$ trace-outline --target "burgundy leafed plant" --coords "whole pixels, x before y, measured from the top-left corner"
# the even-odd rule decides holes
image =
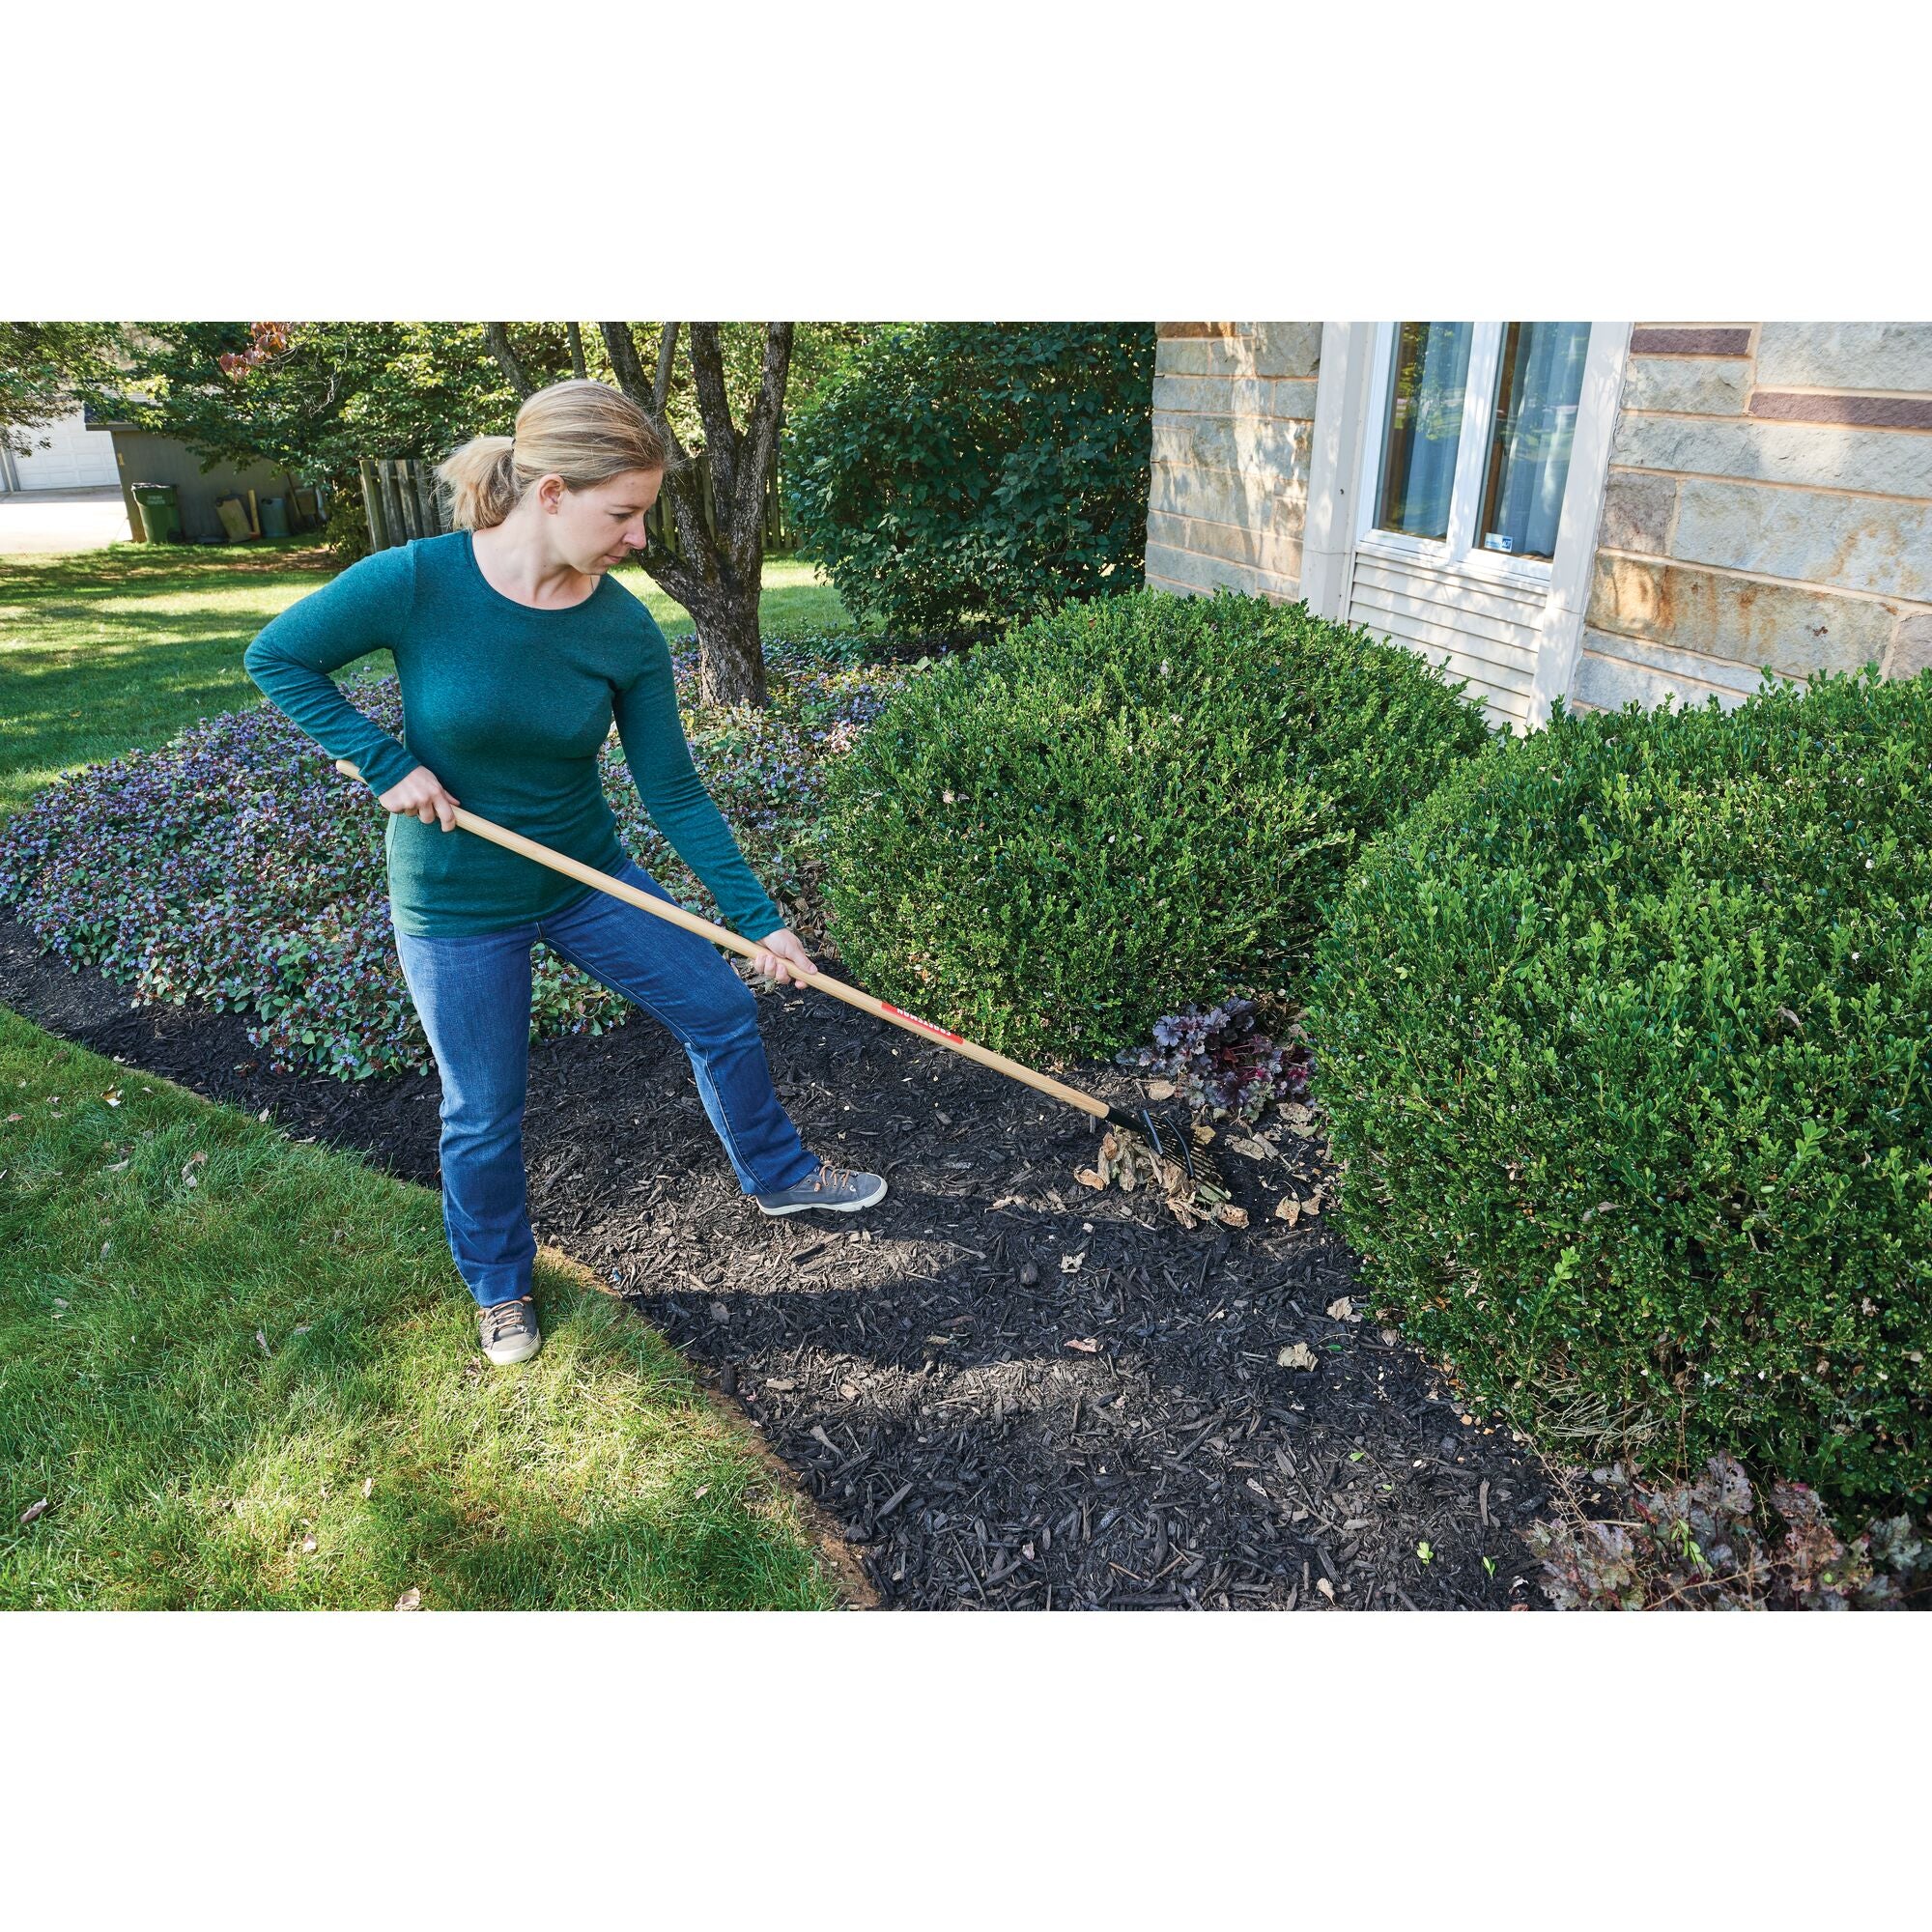
[[[1116,1056],[1117,1064],[1138,1067],[1151,1075],[1173,1080],[1178,1096],[1214,1120],[1257,1121],[1269,1102],[1298,1100],[1305,1094],[1312,1065],[1308,1045],[1298,1027],[1291,1024],[1280,1041],[1259,1028],[1257,1003],[1242,996],[1233,996],[1205,1010],[1191,1005],[1155,1022],[1152,1045],[1128,1049]]]

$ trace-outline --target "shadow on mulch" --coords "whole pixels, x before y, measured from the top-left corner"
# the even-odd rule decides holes
[[[809,1146],[838,1163],[884,1172],[893,1191],[867,1214],[766,1218],[740,1196],[676,1042],[642,1014],[611,1035],[550,1039],[533,1047],[526,1147],[537,1237],[591,1268],[732,1396],[848,1539],[890,1607],[1518,1608],[1543,1605],[1521,1532],[1546,1502],[1546,1483],[1501,1430],[1463,1423],[1441,1380],[1406,1347],[1323,1311],[1354,1289],[1355,1258],[1326,1224],[1271,1219],[1288,1170],[1230,1155],[1223,1161],[1251,1228],[1184,1231],[1145,1196],[1094,1195],[1071,1179],[1097,1143],[1084,1116],[813,993],[761,996],[764,1035],[776,1083]],[[44,957],[18,923],[0,920],[0,998],[49,1030],[320,1141],[359,1151],[395,1176],[436,1185],[437,1079],[406,1076],[355,1084],[267,1072],[235,1017],[181,1008],[131,1008],[125,989]],[[1122,1068],[1079,1066],[1068,1077],[1109,1099],[1139,1094]],[[1320,1358],[1314,1373],[1280,1368],[1278,1352],[1301,1341]],[[1282,1136],[1304,1179],[1320,1173],[1318,1149]]]

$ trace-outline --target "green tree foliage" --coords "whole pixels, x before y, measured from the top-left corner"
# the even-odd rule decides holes
[[[1888,684],[1871,674],[1762,693],[1738,710],[1570,717],[1466,768],[1363,857],[1321,939],[1308,1020],[1336,1154],[1347,1166],[1342,1210],[1370,1280],[1431,1354],[1451,1361],[1472,1397],[1542,1427],[1565,1453],[1626,1454],[1683,1474],[1719,1452],[1814,1486],[1836,1504],[1925,1496],[1932,1482],[1932,675]]]
[[[248,351],[251,327],[244,322],[142,324],[130,332],[131,353],[114,386],[121,412],[146,428],[177,438],[210,460],[273,463],[307,478],[345,479],[364,456],[416,456],[437,460],[469,436],[509,429],[518,400],[485,349],[482,324],[298,323],[290,327],[287,349],[234,377],[224,372],[219,358]]]
[[[802,554],[823,564],[849,608],[905,633],[948,633],[1034,616],[1061,602],[1138,588],[1144,554],[1155,334],[1152,325],[923,324],[888,330],[853,347],[812,406],[795,410],[783,465]]]
[[[1357,847],[1488,742],[1483,720],[1417,655],[1260,598],[1189,599],[1144,591],[1073,606],[913,679],[834,773],[828,789],[828,898],[839,950],[868,988],[1007,1051],[1102,1055],[1146,1038],[1156,1018],[1241,984],[1291,988],[1304,965],[1319,919]]]
[[[251,325],[242,322],[142,324],[129,331],[123,367],[81,363],[89,391],[150,428],[182,440],[206,457],[274,463],[306,477],[348,477],[362,458],[409,456],[437,461],[469,437],[509,432],[521,398],[490,353],[482,323],[298,322],[289,327],[287,350],[247,368],[239,380],[224,373],[219,358],[248,350]],[[798,325],[792,393],[810,398],[881,325]],[[537,386],[575,373],[567,324],[509,324],[514,352]],[[727,390],[741,417],[757,392],[763,334],[760,324],[724,324],[721,329]],[[666,413],[687,447],[701,448],[705,439],[687,367],[673,367]],[[586,375],[611,381],[610,361],[595,328],[579,330]],[[9,337],[0,336],[7,366],[0,383],[12,383],[14,366],[33,366]],[[660,324],[637,324],[639,338],[654,340]],[[0,325],[7,331],[41,329],[41,325]]]
[[[0,322],[0,446],[22,455],[36,446],[35,431],[73,410],[111,372],[120,349],[120,329],[113,324]]]

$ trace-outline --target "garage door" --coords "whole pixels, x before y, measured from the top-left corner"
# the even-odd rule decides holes
[[[34,447],[13,459],[19,490],[38,490],[110,486],[119,483],[111,434],[88,430],[78,411],[71,415],[23,433]],[[48,447],[39,447],[43,440]]]

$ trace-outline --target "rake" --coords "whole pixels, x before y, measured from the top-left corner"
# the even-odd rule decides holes
[[[1159,1161],[1179,1163],[1191,1183],[1218,1179],[1205,1153],[1198,1159],[1188,1132],[1146,1107],[1130,1110],[1110,1104],[847,983],[816,972],[794,974],[795,980],[896,1027],[940,1043],[955,1053],[1090,1116],[1139,1136]],[[458,806],[453,814],[458,828],[692,932],[724,949],[753,958],[760,946],[668,900],[661,899]],[[360,781],[361,770],[349,760],[335,760],[337,772]]]

